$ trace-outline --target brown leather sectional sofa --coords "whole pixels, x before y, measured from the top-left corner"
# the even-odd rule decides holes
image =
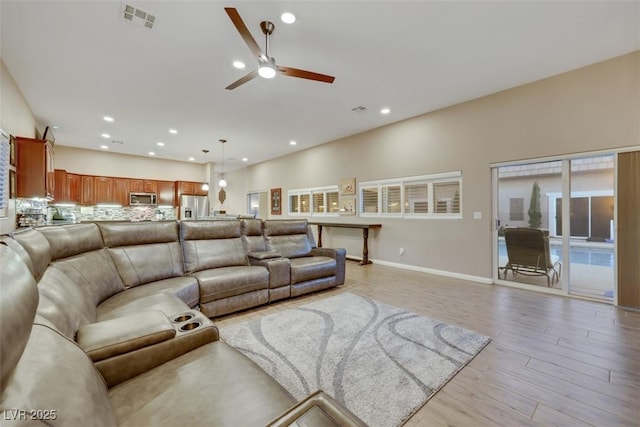
[[[3,424],[92,425],[196,425],[245,426],[302,424],[307,425],[362,425],[360,420],[321,391],[298,403],[288,392],[246,357],[220,340],[216,326],[210,318],[281,299],[344,284],[345,250],[317,248],[305,220],[262,221],[258,220],[221,221],[125,223],[94,223],[33,229],[0,238],[1,283],[0,302],[1,411]]]

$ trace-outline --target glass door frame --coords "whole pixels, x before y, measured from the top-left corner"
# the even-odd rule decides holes
[[[553,161],[562,161],[561,184],[561,193],[571,195],[571,161],[576,159],[606,155],[614,155],[614,183],[613,194],[615,207],[618,203],[617,196],[617,176],[618,154],[627,151],[637,151],[637,146],[623,149],[612,149],[558,156],[537,158],[506,162],[494,163],[490,164],[491,178],[491,205],[493,222],[491,236],[492,241],[491,245],[492,251],[492,274],[493,284],[498,284],[540,292],[598,301],[606,303],[612,302],[570,293],[570,244],[571,234],[570,225],[571,197],[562,197],[562,213],[561,224],[563,229],[562,238],[562,264],[568,268],[562,268],[560,281],[561,289],[547,288],[510,281],[500,278],[499,261],[499,240],[498,236],[499,224],[499,190],[498,169],[507,166],[514,166]],[[614,260],[618,260],[617,217],[618,209],[614,209]],[[613,268],[613,304],[618,306],[618,285],[617,268]]]

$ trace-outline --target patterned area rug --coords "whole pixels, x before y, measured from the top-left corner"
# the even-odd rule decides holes
[[[402,424],[475,356],[489,342],[490,338],[466,329],[450,325],[363,297],[346,293],[233,326],[221,328],[221,336],[229,344],[248,356],[285,387],[298,401],[318,389],[322,389],[342,403],[370,426],[390,427]]]

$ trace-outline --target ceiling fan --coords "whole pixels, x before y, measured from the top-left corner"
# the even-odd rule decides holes
[[[230,91],[258,76],[266,78],[272,78],[278,73],[288,76],[312,80],[327,83],[333,83],[336,77],[295,68],[277,65],[274,58],[268,55],[269,36],[273,33],[275,26],[272,22],[266,21],[261,22],[260,26],[265,37],[265,52],[262,51],[244,23],[238,12],[235,8],[225,8],[227,14],[245,42],[258,61],[258,69],[250,72],[225,88]]]

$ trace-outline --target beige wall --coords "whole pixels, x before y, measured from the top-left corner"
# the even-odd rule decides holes
[[[37,124],[34,116],[30,108],[1,58],[0,59],[0,128],[7,133],[16,136],[35,137]],[[8,218],[0,218],[0,234],[11,232],[15,227],[15,205],[14,201],[10,201],[9,206]]]
[[[55,149],[55,169],[63,169],[69,172],[81,174],[135,178],[140,178],[171,181],[180,180],[201,182],[205,180],[205,165],[198,163],[193,163],[121,154],[109,152],[83,149],[56,144]]]
[[[380,222],[384,226],[370,242],[370,257],[388,262],[485,278],[492,276],[491,163],[631,146],[640,144],[640,51],[627,55],[390,125],[247,168],[229,176],[229,182],[239,186],[228,192],[230,210],[244,210],[246,192],[281,186],[285,195],[287,190],[336,184],[341,178],[355,176],[358,182],[363,181],[463,170],[463,220],[394,219],[349,217],[347,221]],[[325,246],[345,246],[350,254],[361,255],[360,231],[334,229],[322,234]],[[482,212],[482,219],[474,221],[472,212]],[[405,250],[404,256],[398,253],[401,247]],[[288,208],[286,199],[283,212]]]

